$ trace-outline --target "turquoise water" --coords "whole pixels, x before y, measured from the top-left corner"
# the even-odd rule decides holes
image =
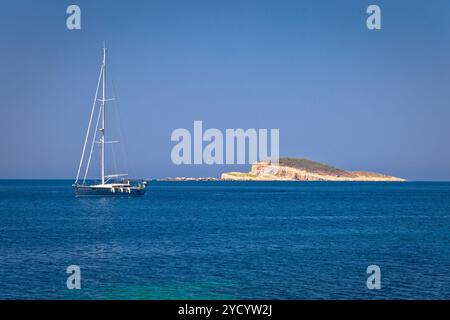
[[[248,182],[152,182],[143,198],[74,198],[70,181],[0,181],[0,298],[51,299],[324,299],[450,299],[450,183],[413,183]],[[66,267],[73,264],[81,266],[81,290],[67,290],[66,285]],[[373,264],[381,267],[381,290],[368,290],[366,286],[366,267]]]

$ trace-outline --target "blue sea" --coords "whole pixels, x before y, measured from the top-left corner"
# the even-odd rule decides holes
[[[2,180],[0,184],[0,299],[450,299],[450,183],[408,182],[404,183],[298,182],[150,182],[146,196],[139,198],[75,198],[71,185],[72,181],[54,180]],[[381,290],[368,290],[366,283],[368,276],[366,270],[369,265],[379,265],[381,272]],[[77,264],[81,269],[81,289],[68,290],[66,267]]]

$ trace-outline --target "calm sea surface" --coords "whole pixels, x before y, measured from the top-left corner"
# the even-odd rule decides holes
[[[349,183],[313,182],[151,182],[146,195],[141,198],[75,198],[70,181],[53,180],[36,181],[0,181],[0,299],[236,299],[324,299],[450,299],[450,183]],[[66,286],[66,268],[70,265],[80,265],[82,290],[68,290]],[[366,268],[373,263],[381,268],[381,290],[368,290]]]

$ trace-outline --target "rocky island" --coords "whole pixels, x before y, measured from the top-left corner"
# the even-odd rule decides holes
[[[377,173],[361,171],[348,171],[306,159],[296,158],[280,158],[278,165],[269,161],[257,162],[252,165],[251,171],[247,173],[239,172],[226,172],[221,175],[221,180],[260,181],[273,181],[277,180],[286,181],[389,181],[394,182],[405,181],[405,179],[400,178]]]

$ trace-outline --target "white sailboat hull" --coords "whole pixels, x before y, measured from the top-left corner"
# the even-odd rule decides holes
[[[81,196],[116,196],[114,197],[121,196],[127,197],[134,196],[144,196],[146,189],[145,185],[134,186],[124,185],[119,185],[114,184],[114,185],[74,185],[76,196],[80,197]]]

